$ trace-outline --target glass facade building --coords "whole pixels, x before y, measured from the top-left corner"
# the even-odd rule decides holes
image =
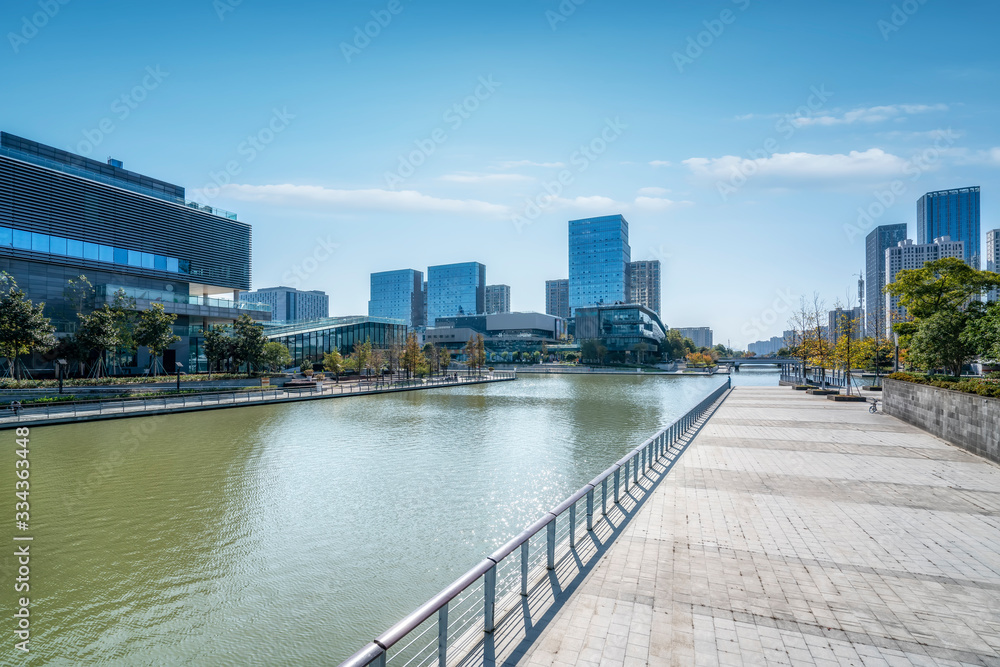
[[[865,289],[866,331],[874,335],[882,336],[886,319],[885,300],[883,290],[886,284],[886,250],[897,245],[906,239],[907,226],[904,222],[899,224],[879,225],[866,236],[866,284]]]
[[[993,229],[986,232],[986,270],[993,272],[1000,272],[1000,229]],[[995,301],[1000,300],[1000,289],[993,289],[988,292],[987,297],[987,301]]]
[[[184,200],[184,188],[123,169],[118,162],[106,164],[5,133],[0,133],[0,270],[8,272],[33,302],[45,302],[45,315],[52,318],[58,336],[76,331],[78,311],[100,306],[120,287],[133,296],[140,311],[154,302],[163,303],[166,312],[176,314],[175,332],[190,333],[212,324],[231,322],[244,312],[259,320],[270,320],[271,312],[267,305],[239,301],[239,293],[251,287],[251,228],[233,214]],[[182,362],[189,373],[195,368],[197,340],[188,334],[170,350],[169,358]],[[85,276],[95,289],[79,303],[67,294],[67,281]],[[129,363],[139,373],[145,365],[144,350]],[[36,357],[34,368],[44,367]]]
[[[569,301],[570,317],[574,316],[577,308],[605,304],[625,303],[629,297],[628,271],[630,260],[630,248],[628,242],[628,224],[622,215],[606,216],[569,221]]]
[[[363,343],[368,339],[375,348],[385,349],[394,344],[404,345],[409,327],[402,321],[385,318],[358,317],[321,318],[313,321],[282,325],[269,325],[265,327],[265,334],[270,341],[276,341],[286,346],[296,363],[305,358],[321,363],[323,355],[337,349],[344,357],[353,352],[355,343]]]
[[[917,244],[932,244],[937,238],[948,237],[953,241],[961,241],[964,245],[964,261],[975,269],[981,268],[980,215],[980,186],[930,192],[922,196],[917,202]]]
[[[239,298],[243,301],[266,304],[271,307],[272,315],[272,321],[286,321],[311,320],[329,317],[329,295],[319,290],[305,291],[283,286],[269,288],[261,288],[254,291],[241,294]]]
[[[666,329],[655,312],[639,304],[622,304],[618,305],[584,307],[576,309],[575,320],[576,337],[579,342],[590,339],[599,340],[609,351],[616,352],[633,351],[635,346],[641,343],[646,344],[650,351],[655,351],[666,335]]]
[[[645,306],[659,315],[661,314],[661,266],[659,260],[642,260],[629,263],[628,277],[629,291],[628,303],[635,303]]]
[[[568,279],[559,279],[555,280],[547,280],[545,284],[546,294],[546,314],[552,315],[566,319],[569,319],[569,283]]]
[[[410,269],[398,270],[372,273],[370,277],[370,299],[368,305],[368,315],[372,317],[390,318],[403,321],[412,327],[425,326],[425,302],[423,272]]]
[[[427,307],[427,326],[433,326],[437,318],[481,314],[485,313],[486,267],[482,264],[473,262],[433,266],[428,268]]]

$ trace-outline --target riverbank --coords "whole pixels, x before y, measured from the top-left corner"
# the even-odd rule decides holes
[[[272,404],[401,392],[476,384],[511,381],[516,379],[516,373],[498,371],[482,376],[447,376],[443,378],[397,381],[387,385],[358,381],[338,383],[320,381],[315,387],[266,389],[225,392],[216,391],[197,394],[168,395],[152,398],[142,397],[108,400],[24,406],[17,415],[9,412],[0,417],[0,431],[21,426],[38,426],[135,417]]]

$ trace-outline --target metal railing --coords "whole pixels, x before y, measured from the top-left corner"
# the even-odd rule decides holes
[[[384,393],[404,389],[456,386],[490,380],[510,380],[516,378],[516,373],[495,371],[491,373],[464,375],[456,374],[424,379],[396,380],[373,378],[369,381],[365,380],[337,383],[331,380],[300,388],[248,389],[229,391],[214,391],[192,394],[170,394],[164,396],[53,402],[42,405],[30,404],[22,406],[16,415],[8,409],[0,414],[0,427],[56,419],[86,419],[127,414],[140,415],[145,412],[177,410],[181,411],[195,408],[260,404],[284,400]]]
[[[411,667],[435,664],[446,667],[450,656],[474,647],[487,634],[492,634],[500,622],[517,604],[498,605],[498,600],[517,600],[529,595],[531,574],[544,566],[546,571],[553,571],[559,562],[576,551],[578,530],[593,531],[602,520],[607,522],[608,503],[619,505],[630,488],[688,432],[705,412],[732,387],[728,377],[725,383],[713,391],[688,412],[632,450],[616,463],[548,512],[424,604],[343,662],[339,667],[385,667],[390,663]],[[531,540],[544,534],[544,550],[539,544],[531,554]]]

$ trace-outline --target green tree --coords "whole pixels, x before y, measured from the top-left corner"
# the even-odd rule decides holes
[[[334,348],[331,352],[325,354],[323,358],[323,366],[326,371],[335,373],[336,381],[339,383],[339,375],[343,372],[345,364],[342,356],[338,349]]]
[[[977,349],[968,336],[962,336],[974,315],[955,307],[947,307],[922,318],[919,322],[917,328],[910,341],[908,359],[930,371],[939,368],[944,368],[954,376],[960,376],[962,367],[974,358]]]
[[[85,315],[77,314],[80,321],[76,336],[79,342],[98,357],[95,372],[95,377],[101,377],[106,367],[106,354],[119,348],[119,331],[116,314],[107,303],[100,308],[96,309]]]
[[[292,363],[292,358],[288,348],[284,345],[276,341],[270,341],[264,346],[261,358],[262,363],[267,367],[270,372],[275,372],[287,366]]]
[[[314,363],[307,357],[303,358],[299,364],[300,372],[304,375],[312,375],[314,368],[313,370]]]
[[[438,348],[438,366],[443,372],[447,372],[451,362],[451,351],[444,347]]]
[[[975,350],[977,354],[990,361],[1000,361],[1000,301],[994,301],[989,304],[982,316],[974,319],[968,323],[966,329],[962,332],[963,341]]]
[[[355,343],[352,358],[357,371],[359,375],[364,375],[366,370],[370,367],[372,350],[371,340],[367,338],[363,344],[361,341]]]
[[[411,332],[406,339],[401,357],[401,365],[406,370],[408,379],[415,373],[418,366],[425,362],[415,334]]]
[[[165,313],[163,303],[152,303],[149,308],[141,313],[135,331],[135,340],[137,344],[148,348],[150,355],[150,372],[154,375],[157,360],[167,348],[182,339],[173,333],[172,327],[178,315]]]
[[[432,376],[439,366],[439,359],[436,346],[431,342],[426,342],[422,349],[422,353],[427,362],[429,375]]]
[[[263,325],[254,322],[248,314],[241,314],[233,326],[233,339],[235,346],[235,354],[237,365],[246,363],[248,373],[251,373],[254,368],[260,364],[267,339],[264,333]]]
[[[4,271],[0,276],[0,355],[7,359],[13,379],[18,377],[16,364],[19,356],[48,349],[55,344],[54,329],[49,319],[43,316],[45,303],[33,304],[19,288],[13,278]]]
[[[596,362],[598,359],[598,341],[595,339],[586,339],[581,342],[581,357],[584,362]]]
[[[211,370],[230,356],[231,341],[228,335],[229,326],[218,325],[213,325],[207,330],[202,330],[201,334],[203,337],[203,352],[208,363],[209,377],[211,377]]]
[[[128,296],[124,289],[118,289],[114,294],[111,302],[108,306],[113,314],[113,320],[117,335],[117,343],[113,351],[113,366],[118,367],[122,365],[126,357],[132,358],[136,355],[139,345],[136,334],[139,321],[139,317],[135,298]]]

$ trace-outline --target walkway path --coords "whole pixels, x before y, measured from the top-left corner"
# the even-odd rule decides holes
[[[567,602],[558,610],[518,665],[960,665],[1000,665],[1000,468],[889,416],[869,414],[867,404],[841,404],[785,388],[739,387],[732,392]]]

